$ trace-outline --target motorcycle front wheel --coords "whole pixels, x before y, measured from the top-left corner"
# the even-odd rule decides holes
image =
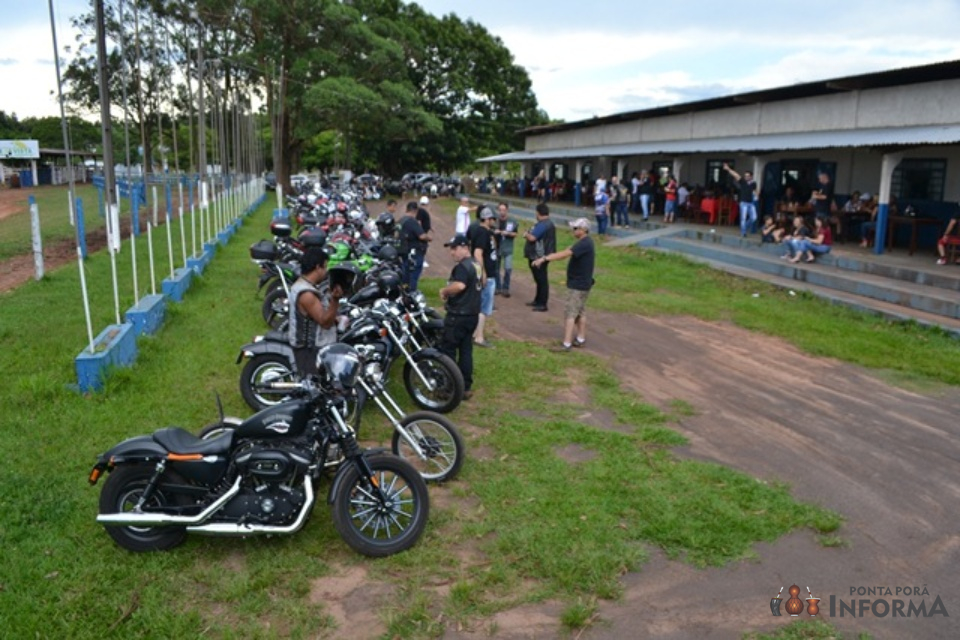
[[[112,514],[132,511],[144,493],[156,470],[155,465],[122,465],[115,468],[108,476],[101,492],[99,502],[99,514]],[[168,550],[182,543],[187,535],[184,527],[167,527],[105,526],[106,531],[119,546],[134,552],[157,551]],[[167,507],[184,504],[184,497],[166,492],[163,488],[163,482],[178,484],[186,484],[185,480],[168,470],[155,488],[151,496],[142,507],[144,511],[159,511]]]
[[[336,492],[332,497],[332,515],[337,530],[347,545],[359,553],[373,557],[384,557],[404,551],[412,547],[423,533],[429,514],[429,494],[424,480],[410,464],[392,455],[365,455],[374,483],[362,476],[357,464],[348,462],[342,466],[335,484]]]
[[[289,361],[281,355],[269,353],[261,353],[251,358],[245,365],[241,373],[239,384],[241,395],[249,406],[256,412],[289,399],[289,391],[272,391],[265,387],[271,382],[292,382],[298,380]]]
[[[438,354],[416,357],[416,364],[425,378],[433,383],[432,391],[423,381],[409,361],[405,362],[403,373],[404,386],[414,403],[422,409],[439,413],[450,413],[458,407],[464,396],[464,379],[457,365],[449,356]]]
[[[400,422],[400,426],[422,451],[422,458],[399,429],[395,429],[392,439],[392,452],[402,458],[413,466],[427,482],[443,482],[454,478],[459,472],[464,460],[465,448],[463,440],[456,427],[444,416],[431,412],[418,412],[405,416]]]

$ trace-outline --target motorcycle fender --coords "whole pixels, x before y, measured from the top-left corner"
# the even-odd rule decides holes
[[[257,355],[264,354],[277,354],[286,357],[292,366],[295,361],[293,349],[287,344],[265,340],[260,342],[250,343],[242,346],[235,364],[239,364],[246,358],[251,358]]]
[[[343,478],[350,463],[347,463],[340,466],[335,476],[328,493],[327,499],[327,503],[332,505],[334,500],[334,496],[337,495],[340,484],[343,482]],[[367,457],[379,455],[387,455],[392,454],[389,448],[384,447],[364,448],[363,455]]]
[[[162,446],[154,440],[152,436],[139,436],[125,440],[99,456],[98,461],[102,463],[119,464],[124,463],[165,459],[169,452]]]
[[[439,358],[443,354],[437,349],[432,347],[428,347],[420,350],[418,353],[412,354],[415,361],[419,361],[423,359],[431,358],[435,359]]]

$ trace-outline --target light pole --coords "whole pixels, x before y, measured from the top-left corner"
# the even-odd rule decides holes
[[[205,121],[206,115],[204,103],[204,68],[203,45],[203,24],[200,19],[198,12],[193,8],[190,13],[191,18],[198,24],[198,49],[197,53],[198,63],[198,101],[199,117],[198,128],[199,162],[199,177],[202,185],[206,177],[206,171],[207,163],[206,154]]]

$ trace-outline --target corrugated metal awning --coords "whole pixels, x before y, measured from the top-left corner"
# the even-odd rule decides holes
[[[671,140],[614,145],[602,145],[587,147],[552,149],[533,152],[520,151],[481,158],[477,162],[503,162],[554,159],[593,158],[604,156],[620,157],[663,153],[676,155],[681,154],[729,152],[759,152],[846,147],[909,146],[959,143],[960,139],[960,125],[932,125],[915,127],[821,131],[680,140]]]

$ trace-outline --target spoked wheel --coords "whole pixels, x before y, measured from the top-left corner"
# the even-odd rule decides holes
[[[239,385],[242,396],[249,406],[256,411],[272,406],[289,399],[289,391],[272,391],[266,386],[271,382],[293,382],[298,380],[288,360],[280,355],[268,354],[257,354],[246,363],[241,373]]]
[[[410,463],[427,482],[441,482],[452,479],[458,474],[463,462],[465,451],[463,440],[455,426],[443,416],[432,412],[418,412],[406,416],[399,424],[420,449],[423,455],[418,455],[417,451],[398,429],[393,430],[392,449],[393,453]]]
[[[423,409],[440,413],[448,413],[457,408],[462,400],[464,392],[464,382],[462,374],[454,361],[446,355],[438,354],[417,357],[416,363],[426,379],[432,383],[432,389],[426,385],[408,360],[404,365],[403,379],[406,390],[416,405]]]
[[[343,465],[334,485],[335,493],[332,497],[332,510],[335,526],[346,543],[356,551],[364,555],[378,557],[388,556],[408,549],[416,543],[425,528],[429,512],[429,499],[428,490],[422,477],[405,460],[389,455],[365,455],[366,461],[372,472],[372,482],[361,475],[357,464],[348,462]]]
[[[99,514],[112,514],[132,511],[143,495],[155,471],[154,465],[137,465],[135,466],[118,466],[107,478],[100,495],[99,506]],[[159,527],[105,526],[107,533],[123,548],[137,552],[166,550],[176,546],[183,542],[186,536],[186,530],[182,527]],[[145,511],[155,511],[182,503],[182,497],[164,492],[162,481],[154,490],[151,496],[141,508]],[[168,482],[186,483],[168,470],[162,479]]]
[[[289,305],[287,292],[280,286],[269,291],[265,296],[262,306],[262,314],[266,323],[273,329],[278,330],[287,322],[289,315]]]

